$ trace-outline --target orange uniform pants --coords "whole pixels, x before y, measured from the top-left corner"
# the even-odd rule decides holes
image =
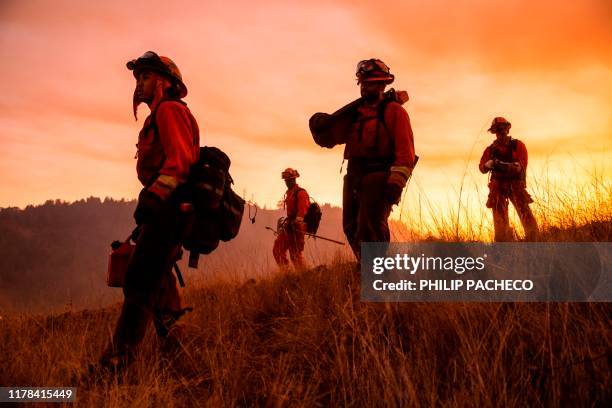
[[[305,244],[304,239],[304,235],[301,231],[297,231],[284,229],[280,231],[275,240],[273,248],[273,256],[279,267],[285,267],[288,265],[289,261],[286,254],[289,252],[290,259],[296,269],[305,267],[303,253]]]
[[[101,363],[105,365],[112,364],[110,359],[119,358],[119,364],[128,364],[133,358],[146,333],[147,328],[152,320],[158,336],[165,341],[173,342],[172,336],[177,334],[177,330],[171,330],[175,322],[183,313],[180,296],[172,269],[180,246],[177,239],[177,229],[159,225],[149,224],[142,224],[139,229],[138,239],[129,263],[125,278],[123,290],[125,296],[120,315],[115,328],[112,342],[108,347],[101,359]]]
[[[361,242],[390,242],[390,231],[388,221],[392,206],[387,202],[385,194],[389,171],[379,171],[360,176],[348,174],[344,177],[343,196],[343,230],[357,260],[361,261]]]
[[[524,230],[527,241],[533,241],[537,240],[538,232],[538,224],[529,205],[533,200],[527,191],[525,182],[521,180],[504,181],[496,180],[491,180],[489,184],[490,190],[486,206],[492,208],[495,234],[495,241],[500,242],[507,241],[511,241],[513,236],[512,230],[509,224],[508,203],[510,200],[516,210]]]

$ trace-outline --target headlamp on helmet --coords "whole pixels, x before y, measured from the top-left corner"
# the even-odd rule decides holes
[[[300,176],[298,171],[292,168],[287,168],[281,173],[281,177],[283,180],[290,179],[294,179]]]
[[[373,59],[363,60],[358,63],[356,69],[356,74],[358,83],[366,82],[379,81],[384,82],[388,84],[392,83],[394,79],[394,75],[390,73],[390,69],[382,60],[371,58]]]
[[[491,133],[496,133],[497,130],[506,128],[509,129],[511,128],[511,124],[508,120],[503,117],[495,117],[492,121],[490,128],[487,130]]]
[[[148,70],[159,73],[172,81],[178,88],[179,97],[182,98],[187,95],[187,89],[182,79],[182,76],[180,71],[174,62],[169,58],[164,56],[160,56],[156,53],[152,51],[146,51],[141,57],[127,62],[126,67],[132,71],[135,78],[144,70]]]

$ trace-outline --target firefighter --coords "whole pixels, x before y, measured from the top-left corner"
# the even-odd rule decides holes
[[[273,256],[279,267],[284,268],[288,266],[289,262],[286,255],[288,250],[293,266],[297,269],[301,269],[305,267],[303,256],[304,244],[304,232],[306,228],[304,221],[304,216],[306,215],[310,201],[307,191],[297,184],[296,179],[299,175],[298,171],[291,168],[287,168],[282,172],[281,176],[287,187],[283,202],[287,215],[278,225],[277,236],[273,248]]]
[[[356,258],[361,261],[361,242],[390,242],[388,219],[393,205],[398,204],[403,190],[412,173],[415,163],[413,134],[408,113],[397,101],[384,98],[385,87],[394,81],[394,77],[385,63],[377,59],[369,59],[358,63],[356,73],[362,99],[357,109],[356,118],[347,135],[344,156],[348,161],[347,173],[344,178],[343,195],[343,230]]]
[[[133,235],[136,245],[128,266],[123,287],[124,301],[111,343],[101,358],[100,363],[103,367],[119,369],[129,364],[143,339],[151,320],[163,344],[176,350],[181,333],[180,326],[175,323],[184,312],[172,268],[180,250],[180,239],[188,219],[184,207],[180,205],[181,197],[191,166],[197,162],[199,154],[199,131],[197,122],[182,100],[188,93],[179,70],[172,60],[149,51],[137,59],[128,62],[127,67],[134,75],[136,82],[133,98],[133,109],[135,117],[139,103],[147,104],[151,112],[144,122],[138,137],[136,166],[138,179],[144,187],[140,192],[134,217],[138,226]]]
[[[496,140],[489,146],[485,150],[480,161],[479,168],[483,174],[490,173],[489,192],[486,206],[492,209],[495,235],[495,241],[510,241],[513,234],[509,224],[508,211],[508,201],[513,203],[525,231],[526,241],[536,241],[538,234],[538,225],[529,205],[533,200],[526,189],[526,173],[528,161],[528,154],[525,144],[519,140],[512,138],[509,134],[511,123],[503,117],[495,117],[488,131],[496,135]]]

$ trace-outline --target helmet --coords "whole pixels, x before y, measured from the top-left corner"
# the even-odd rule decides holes
[[[288,179],[294,179],[300,176],[298,171],[289,167],[282,172],[281,177],[283,180]]]
[[[391,84],[394,80],[394,75],[390,73],[390,68],[381,60],[372,58],[368,60],[362,60],[357,64],[356,73],[358,83],[380,81],[385,82],[385,84]]]
[[[188,91],[182,79],[182,76],[180,71],[174,62],[169,57],[161,56],[152,51],[148,51],[137,59],[128,61],[126,65],[128,69],[133,71],[134,77],[138,77],[139,73],[143,70],[150,70],[165,76],[173,82],[180,89],[179,97],[182,98],[186,96]]]
[[[492,122],[490,128],[487,130],[492,133],[495,133],[498,127],[506,127],[510,130],[511,124],[508,120],[503,117],[495,117]]]

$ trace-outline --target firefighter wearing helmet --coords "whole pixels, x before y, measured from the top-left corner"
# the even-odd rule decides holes
[[[139,104],[144,103],[149,107],[151,113],[145,120],[138,137],[136,171],[143,188],[139,195],[134,217],[138,226],[132,236],[136,244],[129,262],[123,285],[124,301],[111,343],[100,360],[101,367],[119,369],[129,364],[143,339],[150,322],[153,321],[157,334],[162,340],[163,350],[171,350],[179,344],[180,326],[175,323],[184,312],[172,268],[180,250],[180,237],[189,217],[179,206],[184,185],[189,175],[190,167],[199,159],[199,131],[197,122],[186,105],[181,99],[187,95],[187,90],[179,70],[172,60],[151,51],[127,63],[127,67],[134,75],[136,82],[133,98],[133,109],[135,117]]]
[[[343,195],[343,228],[348,241],[357,259],[361,258],[361,242],[390,242],[388,219],[393,205],[398,204],[415,164],[414,140],[408,112],[399,103],[384,96],[385,87],[394,81],[394,76],[387,65],[379,59],[368,59],[358,63],[356,73],[361,95],[352,124],[347,131],[344,158],[348,160],[347,173],[344,178]]]
[[[482,173],[490,173],[489,192],[486,206],[492,209],[495,235],[495,241],[511,241],[513,234],[509,224],[508,207],[508,201],[513,203],[525,231],[527,241],[536,241],[538,233],[538,225],[529,205],[533,200],[526,189],[526,173],[528,161],[528,155],[526,147],[522,141],[512,138],[509,134],[511,123],[503,117],[495,117],[488,131],[496,135],[496,140],[489,146],[485,150],[480,161],[479,168]]]
[[[273,248],[273,256],[280,268],[287,268],[289,264],[286,253],[288,252],[292,263],[297,270],[305,267],[303,256],[304,244],[304,232],[306,228],[304,221],[304,216],[306,215],[310,201],[307,191],[299,186],[296,181],[299,176],[299,172],[291,168],[287,168],[281,173],[281,177],[287,186],[287,190],[284,196],[283,205],[286,210],[286,218],[281,218],[278,223],[277,236]]]

